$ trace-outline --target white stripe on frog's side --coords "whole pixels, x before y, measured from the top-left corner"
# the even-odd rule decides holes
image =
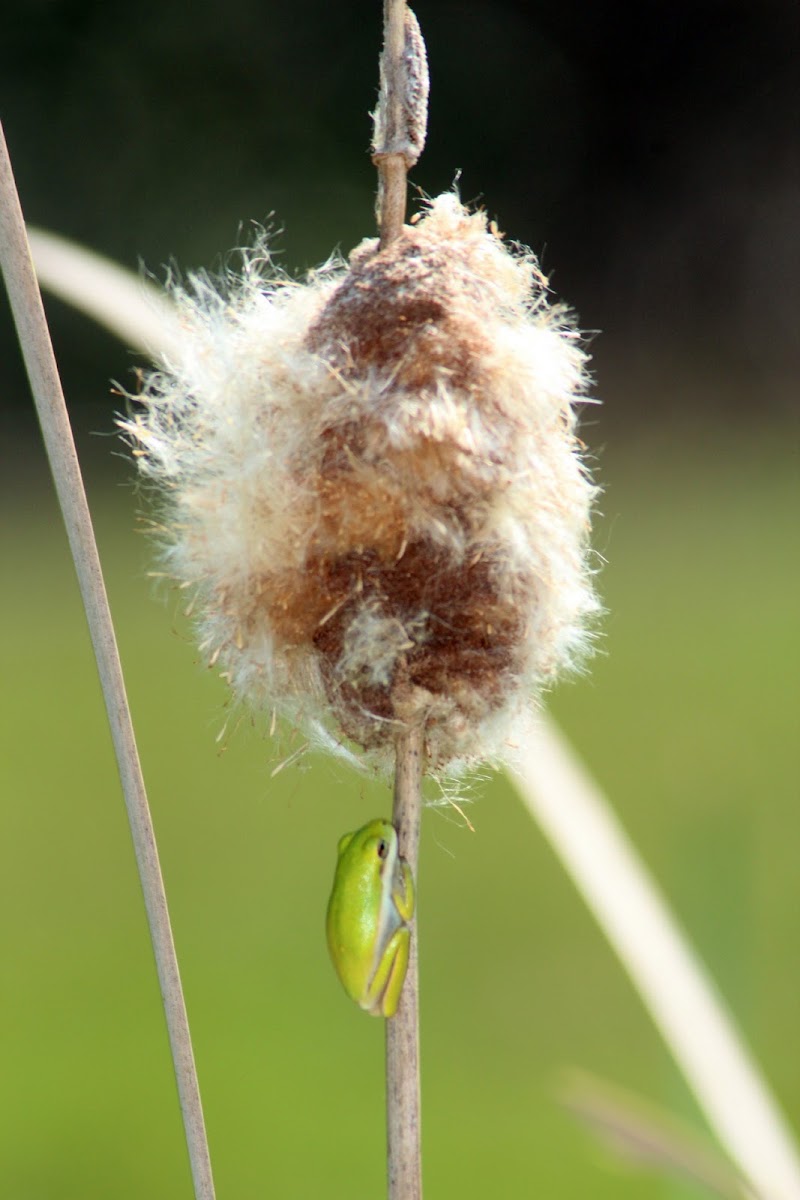
[[[386,838],[388,852],[382,862],[380,870],[381,882],[381,897],[379,921],[370,969],[368,987],[371,988],[378,967],[383,958],[386,947],[396,931],[405,924],[399,912],[393,895],[402,889],[403,884],[399,850],[398,837],[393,827]],[[377,998],[375,1003],[379,1005],[383,996]]]

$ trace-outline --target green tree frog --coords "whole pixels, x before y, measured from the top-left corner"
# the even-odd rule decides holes
[[[334,967],[348,995],[373,1016],[392,1017],[397,1009],[408,963],[410,939],[409,923],[414,909],[414,887],[411,869],[399,855],[397,832],[391,823],[377,818],[355,832],[344,835],[338,843],[338,858],[326,922],[327,941]]]

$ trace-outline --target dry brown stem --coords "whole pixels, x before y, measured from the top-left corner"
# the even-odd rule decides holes
[[[0,260],[20,343],[67,532],[89,626],[121,778],[164,1005],[197,1200],[214,1200],[214,1188],[187,1016],[156,845],[97,548],[61,384],[27,240],[25,226],[3,132],[0,125]]]
[[[396,1016],[386,1021],[387,1117],[387,1144],[388,1200],[422,1200],[418,992],[418,970],[415,917],[413,924],[408,968]],[[409,864],[416,884],[421,810],[421,786],[423,770],[423,736],[421,728],[405,731],[397,740],[397,748],[393,819],[398,835],[400,852]]]
[[[379,188],[377,209],[381,248],[390,244],[399,234],[405,221],[407,171],[417,160],[424,146],[427,123],[428,73],[425,47],[415,15],[402,0],[384,0],[384,46],[380,62],[380,95],[374,118],[373,159],[379,173]]]

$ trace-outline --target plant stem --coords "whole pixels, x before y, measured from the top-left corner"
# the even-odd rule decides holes
[[[387,1150],[388,1200],[421,1200],[421,1144],[417,944],[415,916],[413,921],[408,968],[396,1015],[386,1021]],[[423,741],[421,729],[412,729],[397,739],[393,822],[398,832],[400,852],[409,864],[416,887],[421,808],[421,788],[423,765]]]
[[[416,18],[404,0],[384,0],[384,46],[380,61],[380,95],[374,118],[373,159],[380,175],[377,208],[381,250],[399,236],[405,220],[408,169],[416,162],[424,146],[427,122],[428,74],[425,47]]]
[[[162,288],[89,249],[47,230],[36,229],[28,225],[27,235],[40,287],[79,309],[122,341],[126,348],[139,350],[153,360],[165,361],[178,352],[180,341],[180,322],[175,306]]]
[[[520,796],[552,844],[622,962],[718,1138],[757,1195],[772,1199],[800,1200],[800,1158],[789,1127],[706,970],[677,925],[656,886],[599,789],[553,723],[542,717],[519,729],[519,746],[511,767]]]
[[[213,1200],[214,1188],[189,1029],[158,856],[96,543],[60,380],[26,236],[24,221],[3,131],[0,124],[0,261],[75,565],[97,663],[120,774],[149,923],[169,1035],[197,1200]]]
[[[379,174],[377,213],[381,250],[399,237],[405,222],[407,170],[416,162],[425,144],[427,122],[428,76],[426,51],[416,18],[404,0],[384,0],[384,46],[380,61],[380,95],[374,116],[373,159]],[[397,1012],[386,1023],[387,1154],[388,1200],[421,1200],[420,1097],[418,991],[416,917],[412,922],[409,962]],[[423,737],[421,728],[412,728],[397,738],[393,821],[398,833],[400,853],[407,861],[416,885],[420,826],[423,761]]]

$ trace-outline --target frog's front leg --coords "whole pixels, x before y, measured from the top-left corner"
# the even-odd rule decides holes
[[[393,883],[392,898],[397,911],[404,922],[409,923],[413,915],[415,900],[415,892],[413,876],[410,868],[404,859],[398,859],[399,872]]]

